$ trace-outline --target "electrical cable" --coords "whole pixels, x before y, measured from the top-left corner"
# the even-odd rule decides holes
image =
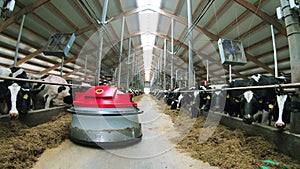
[[[193,31],[193,30],[197,25],[201,19],[202,19],[204,15],[210,7],[214,1],[215,0],[208,0],[204,7],[200,13],[195,20],[190,28],[188,28],[188,31],[183,38],[183,40],[181,40],[179,45],[176,48],[174,54],[177,54],[178,50],[179,51],[187,37],[188,37],[191,31]]]

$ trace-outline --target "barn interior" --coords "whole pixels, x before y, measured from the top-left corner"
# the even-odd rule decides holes
[[[300,128],[299,85],[300,87],[300,47],[299,0],[293,0],[71,0],[0,0],[0,67],[9,68],[18,67],[47,84],[54,84],[58,80],[45,81],[46,75],[56,75],[69,82],[58,84],[72,87],[73,93],[65,93],[77,95],[70,106],[50,106],[30,111],[22,117],[17,114],[14,120],[7,114],[0,116],[0,149],[0,162],[0,168],[97,168],[101,166],[105,168],[219,168],[299,168]],[[183,92],[200,92],[213,95],[215,90],[184,90],[188,87],[213,84],[221,86],[235,80],[246,80],[255,74],[279,77],[283,75],[291,79],[291,83],[274,86],[284,93],[275,94],[294,99],[292,105],[296,105],[290,113],[290,122],[276,124],[275,120],[269,119],[270,125],[257,122],[245,123],[242,117],[227,115],[222,107],[205,111],[197,106],[197,99],[192,99],[187,102],[188,107],[171,109],[166,96],[170,91],[174,96],[171,101],[179,101],[174,92],[167,89],[184,88]],[[110,125],[108,129],[98,125],[97,117],[102,118],[103,108],[106,112],[104,119],[111,114],[114,124],[120,124],[131,113],[135,113],[134,120],[138,130],[138,143],[124,148],[100,151],[72,143],[70,137],[72,122],[78,114],[87,119],[84,123],[93,126],[94,133],[88,130],[95,139],[105,138],[102,133],[120,133],[115,125]],[[115,96],[124,96],[132,108],[141,110],[133,112],[117,111],[118,115],[113,114]],[[105,102],[100,112],[97,105],[87,99],[101,101],[102,97]],[[132,134],[131,123],[122,128],[124,132]],[[101,95],[112,89],[116,91],[113,96]],[[265,102],[269,110],[275,108],[272,104]],[[0,75],[0,79],[17,79]],[[80,129],[81,120],[73,130]],[[281,90],[284,85],[289,86],[289,90]],[[124,113],[124,119],[114,120]],[[137,91],[153,92],[145,95]],[[112,107],[105,107],[109,99]],[[193,159],[184,152],[194,154]],[[83,87],[84,83],[88,83],[93,86]],[[267,86],[251,86],[262,89]],[[18,97],[27,100],[28,95]],[[120,143],[112,138],[108,137],[110,141]],[[58,93],[63,90],[56,86]],[[192,110],[197,110],[194,118]],[[79,108],[76,113],[76,100]],[[80,138],[89,138],[82,134]],[[31,83],[35,80],[25,79]],[[47,99],[43,96],[42,102]],[[122,104],[125,100],[119,99]],[[84,135],[86,130],[82,127]],[[228,100],[223,97],[223,102]]]
[[[174,86],[172,80],[188,82],[188,86],[201,85],[206,80],[217,83],[237,79],[246,79],[254,74],[278,75],[291,73],[291,59],[289,50],[288,33],[283,19],[278,19],[277,8],[281,8],[281,1],[253,0],[249,1],[240,0],[213,1],[209,0],[191,1],[190,7],[185,0],[166,1],[120,0],[115,1],[93,0],[68,0],[64,1],[54,0],[43,0],[39,1],[29,0],[1,0],[0,4],[2,4],[0,26],[1,38],[0,65],[4,67],[18,66],[23,68],[28,72],[40,75],[49,74],[58,75],[68,79],[89,81],[95,83],[106,77],[120,88],[133,87],[137,88],[139,83],[150,82],[162,88],[169,88]],[[243,57],[242,61],[227,62],[221,61],[220,49],[218,44],[220,40],[225,43],[224,49],[234,45],[238,57]],[[68,42],[70,48],[66,49]],[[55,44],[61,46],[55,48]],[[224,57],[230,54],[230,50]]]

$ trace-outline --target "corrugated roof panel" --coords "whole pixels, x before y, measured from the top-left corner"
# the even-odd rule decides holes
[[[212,5],[211,5],[205,13],[204,9],[203,11],[204,5],[202,5],[200,10],[196,13],[198,14],[192,19],[196,19],[198,16],[202,16],[198,24],[197,25],[201,27],[202,27],[207,23],[209,22],[211,18],[215,16],[216,12],[216,11],[219,7],[223,5],[224,1],[221,1],[217,0],[219,1],[214,1]],[[205,4],[206,4],[206,3],[202,3]],[[205,1],[207,2],[207,0]]]
[[[171,18],[168,17],[163,15],[159,15],[159,21],[157,31],[158,32],[165,35],[170,34],[167,36],[171,37]]]
[[[136,2],[136,0],[120,0],[121,5],[123,9],[123,11],[128,11],[133,9],[137,7]]]
[[[162,9],[163,9],[173,14],[173,13],[175,10],[177,6],[173,4],[178,4],[179,0],[174,0],[170,1],[168,0],[166,1],[162,1]]]
[[[126,24],[129,30],[129,34],[131,34],[135,33],[139,31],[139,26],[138,15],[136,14],[131,15],[127,16],[125,20],[126,20]],[[119,35],[121,35],[121,32],[119,32]],[[121,22],[120,25],[121,27]]]
[[[70,3],[70,1],[52,0],[52,4],[61,11],[64,15],[66,17],[71,21],[72,21],[74,25],[76,25],[79,29],[82,28],[86,27],[89,23],[90,24],[83,16],[83,15],[73,3]],[[74,27],[73,29],[75,29]]]
[[[245,10],[245,9],[239,5],[234,3],[228,7],[227,11],[232,11],[230,12],[223,12],[222,15],[216,16],[216,13],[212,13],[211,12],[211,17],[216,17],[215,23],[214,21],[213,24],[209,26],[208,30],[213,33],[215,34],[219,34],[223,29],[233,21],[236,21],[239,15],[246,11]],[[214,9],[215,12],[218,8],[219,7],[215,5],[215,2],[211,7],[210,9]],[[230,36],[229,38],[231,38]],[[205,26],[205,23],[204,24]]]
[[[44,44],[42,43],[44,42],[46,43],[45,39],[40,37],[35,34],[33,34],[29,31],[23,28],[22,35],[21,39],[20,40],[22,43],[33,44],[35,45],[32,47],[39,47],[37,48],[43,47]],[[10,29],[6,29],[5,32],[6,33],[11,36],[16,38],[16,41],[19,33],[20,28],[19,25],[13,24],[14,25],[10,26]],[[26,34],[31,34],[31,36],[23,36]]]
[[[254,45],[259,42],[265,39],[270,37],[271,35],[271,30],[269,25],[265,25],[265,26],[256,31],[255,34],[253,33],[248,36],[243,39],[242,38],[243,45],[245,42],[245,47]]]
[[[47,23],[53,26],[58,30],[60,30],[60,32],[73,32],[74,30],[74,28],[69,27],[69,26],[61,17],[57,15],[52,11],[51,12],[50,8],[46,7],[48,5],[41,6],[43,7],[38,8],[34,11],[36,15],[40,16],[41,18],[45,18],[46,21],[47,19]]]
[[[235,25],[232,29],[227,32],[226,33],[223,37],[225,38],[232,39],[236,39],[238,37],[243,36],[241,35],[246,34],[247,36],[248,32],[251,37],[250,32],[254,25],[259,25],[261,22],[261,18],[260,18],[255,15],[251,13],[247,17],[242,20],[238,22],[235,20],[232,21],[236,24]],[[244,46],[248,46],[248,44],[252,44],[244,40],[244,37],[242,40]]]
[[[112,0],[108,1],[108,6],[107,15],[108,19],[109,19],[114,16],[119,15],[121,12],[122,14],[122,9],[120,9],[119,2],[117,1],[110,1]],[[130,3],[130,0],[128,0],[128,3]],[[102,5],[103,7],[103,2]],[[102,17],[102,12],[101,15]]]
[[[37,30],[35,31],[39,36],[43,36],[42,37],[47,39],[54,33],[47,28],[49,27],[46,27],[43,25],[30,17],[26,17],[24,23],[24,27],[27,27],[33,30]]]

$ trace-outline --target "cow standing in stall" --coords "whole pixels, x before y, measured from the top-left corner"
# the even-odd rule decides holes
[[[73,99],[70,93],[70,88],[69,86],[61,85],[43,84],[41,83],[35,84],[35,82],[32,86],[32,88],[34,92],[33,93],[36,97],[35,96],[33,100],[35,109],[39,106],[37,104],[38,100],[36,99],[39,99],[43,100],[44,106],[44,108],[48,108],[52,106],[59,106],[68,105],[72,104],[73,100]],[[58,76],[52,75],[45,75],[39,78],[35,78],[35,80],[40,80],[46,82],[58,83],[63,84],[68,84],[66,80],[63,78]]]
[[[198,91],[195,91],[193,92],[194,94],[193,104],[191,109],[192,115],[192,117],[198,117],[201,113],[202,115],[202,111],[208,111],[210,107],[210,98],[211,94],[205,90],[210,89],[212,88],[209,86],[199,86],[198,89]]]
[[[244,96],[245,90],[240,89],[238,90],[229,90],[226,97],[227,99],[226,104],[224,110],[227,113],[231,116],[237,116],[241,118],[243,118],[244,114],[242,101],[243,102],[245,101]],[[253,79],[248,79],[244,80],[235,80],[229,83],[229,88],[242,87],[252,86],[254,82]],[[251,109],[250,111],[251,111],[255,112],[256,110]],[[251,122],[252,124],[252,121]]]
[[[282,92],[278,93],[274,88],[261,88],[263,89],[239,90],[232,90],[230,93],[230,97],[233,101],[232,103],[238,104],[241,109],[243,120],[245,123],[250,124],[254,121],[258,111],[262,111],[263,116],[262,117],[262,122],[266,121],[264,117],[269,117],[269,125],[271,120],[268,114],[278,108],[278,118],[275,124],[276,127],[281,129],[285,127],[285,123],[283,118],[284,106],[286,101],[288,101],[288,95]],[[253,75],[250,79],[246,80],[242,80],[238,81],[238,83],[230,85],[232,87],[261,86],[264,85],[268,85],[281,84],[285,83],[289,80],[283,77],[279,78],[268,76],[257,74],[259,75]]]
[[[0,102],[1,114],[9,114],[11,118],[16,118],[20,115],[22,115],[27,114],[30,109],[30,85],[28,82],[24,81],[18,81],[6,80],[0,79],[0,91],[1,89],[0,98]],[[28,79],[26,72],[22,69],[18,67],[14,67],[10,68],[0,68],[0,75],[6,77],[20,78],[24,79]]]

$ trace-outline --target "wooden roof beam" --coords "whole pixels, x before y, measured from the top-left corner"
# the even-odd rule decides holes
[[[269,24],[273,25],[277,30],[287,37],[287,33],[285,28],[278,22],[274,19],[262,11],[257,8],[257,7],[245,0],[233,0],[236,2],[240,5],[249,10],[253,13],[259,17],[264,21]]]
[[[38,0],[40,1],[36,1],[29,6],[26,7],[20,10],[19,12],[12,16],[3,23],[0,27],[0,32],[1,32],[9,26],[18,20],[18,18],[28,13],[30,13],[34,10],[49,2],[51,0]]]

